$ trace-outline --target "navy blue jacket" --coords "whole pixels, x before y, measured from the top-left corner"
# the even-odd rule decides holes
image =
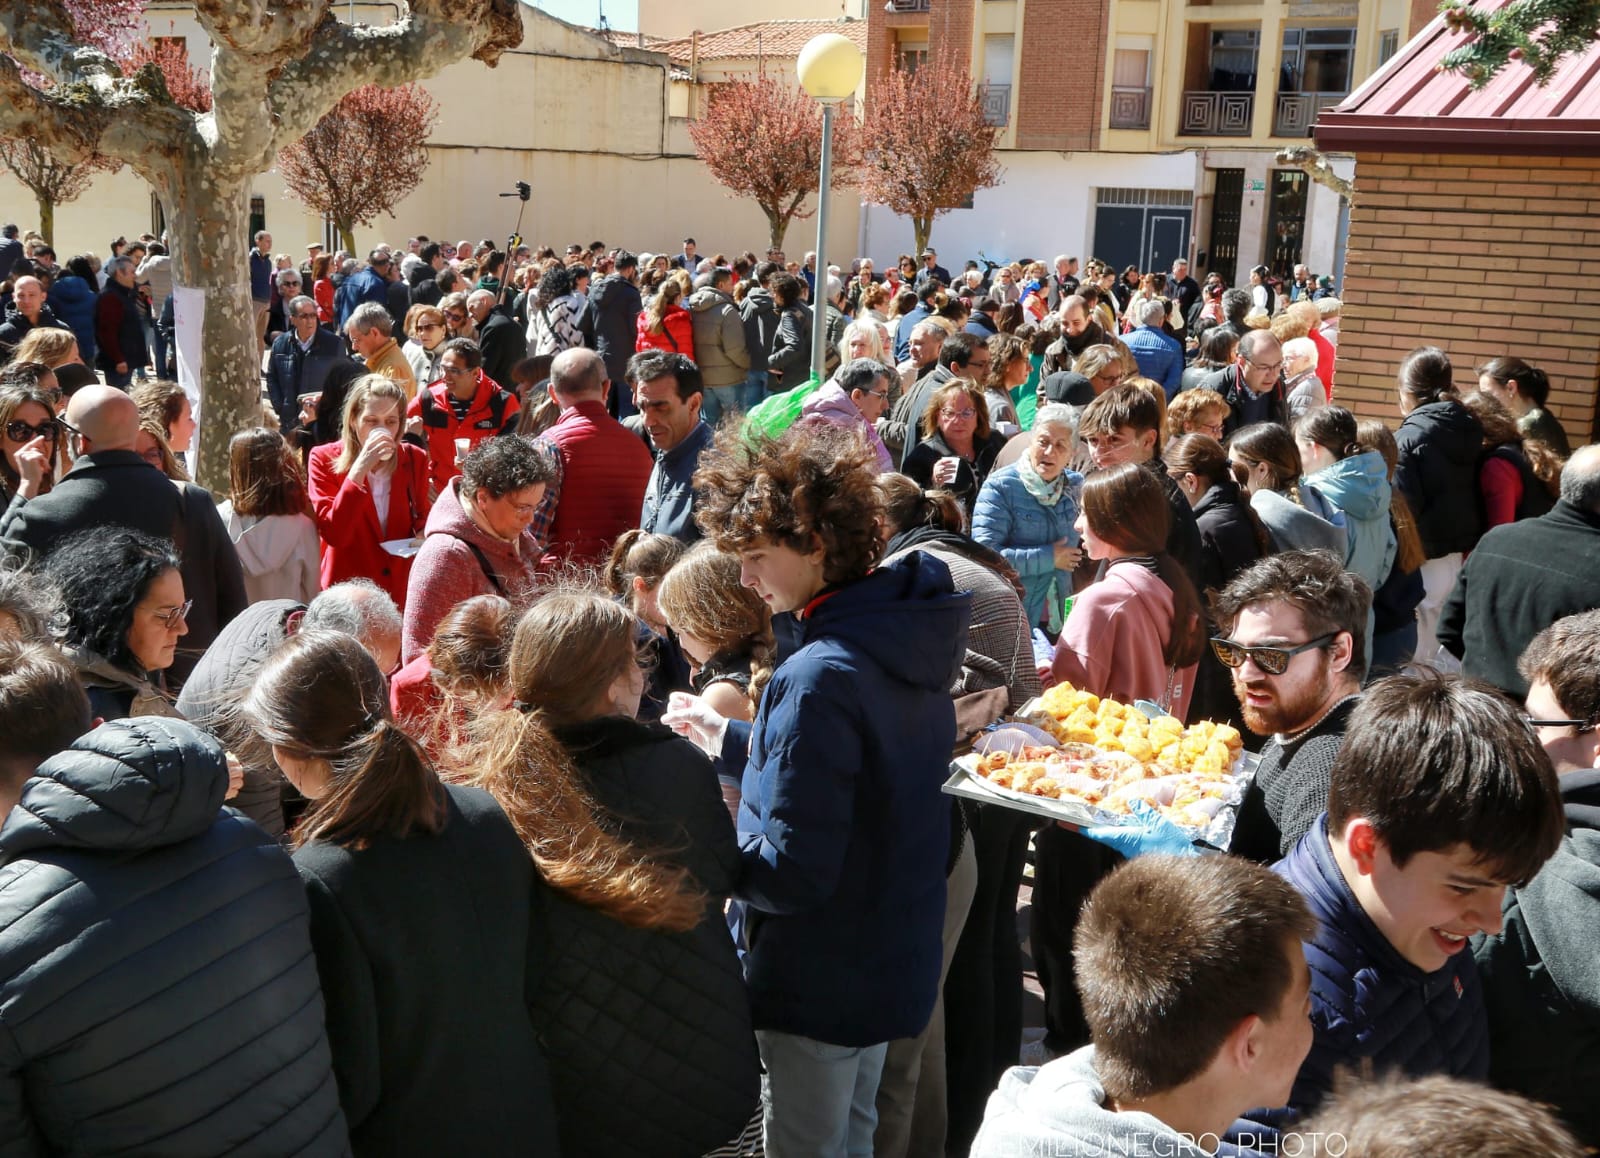
[[[1487,1077],[1489,1065],[1488,1027],[1480,979],[1472,954],[1464,948],[1442,968],[1428,974],[1403,958],[1362,909],[1333,858],[1325,813],[1275,869],[1299,890],[1320,922],[1317,936],[1303,946],[1311,972],[1313,1044],[1291,1091],[1291,1109],[1303,1113],[1314,1111],[1331,1090],[1336,1067],[1356,1069],[1369,1059],[1379,1074],[1396,1069],[1413,1076],[1440,1074],[1480,1081]],[[1247,1115],[1251,1120],[1281,1123],[1283,1114],[1271,1111]]]
[[[742,870],[733,894],[742,902],[748,980],[756,1026],[855,1048],[917,1035],[928,1023],[939,982],[950,808],[941,795],[955,737],[954,710],[947,691],[964,656],[971,595],[956,592],[945,564],[916,551],[824,596],[802,620],[803,644],[775,671],[753,725],[738,822]]]
[[[0,831],[0,1155],[285,1156],[334,1158],[350,1153],[324,1023],[324,1007],[310,938],[307,898],[289,858],[262,830],[222,804],[228,780],[221,745],[184,721],[148,717],[104,724],[40,766]]]
[[[339,310],[337,321],[341,333],[350,316],[360,304],[371,302],[388,308],[388,281],[369,266],[361,269],[351,275],[341,287],[342,297],[338,304]]]
[[[919,302],[912,310],[900,318],[894,333],[894,358],[897,363],[905,361],[910,357],[910,342],[912,332],[916,325],[932,315],[924,303]]]
[[[61,323],[71,329],[77,339],[80,357],[85,365],[94,366],[97,349],[95,333],[95,319],[97,292],[90,283],[76,276],[64,274],[53,284],[47,294],[47,304]]]
[[[646,532],[670,535],[686,543],[695,543],[702,535],[694,517],[694,492],[692,480],[702,454],[713,442],[714,430],[702,421],[682,442],[665,452],[654,451],[655,463],[648,480],[642,506],[640,526]]]

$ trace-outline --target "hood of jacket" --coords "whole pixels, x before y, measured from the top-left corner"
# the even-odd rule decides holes
[[[287,564],[302,538],[297,520],[285,518],[262,519],[238,514],[229,502],[220,509],[242,566],[247,575],[258,576],[275,571]]]
[[[18,323],[34,328],[65,328],[55,315],[47,302],[41,304],[38,319],[30,324],[14,301],[8,304],[5,311],[4,324]],[[74,278],[65,280],[79,280]]]
[[[63,276],[53,283],[47,295],[47,302],[72,306],[79,305],[93,300],[96,296],[96,292],[86,281],[76,276]]]
[[[1517,892],[1516,899],[1540,957],[1560,991],[1576,1003],[1586,1006],[1590,1019],[1600,1015],[1595,1003],[1600,997],[1600,956],[1593,951],[1593,924],[1596,912],[1600,912],[1600,827],[1595,824],[1600,802],[1600,771],[1562,775],[1561,788],[1571,830],[1552,859],[1543,866],[1533,880]],[[1575,811],[1584,819],[1574,819]]]
[[[751,289],[744,298],[743,306],[746,311],[775,312],[776,307],[775,301],[767,290],[757,287]]]
[[[1315,487],[1337,507],[1352,518],[1365,521],[1389,515],[1391,489],[1387,477],[1387,466],[1378,451],[1366,451],[1338,461],[1308,477],[1305,481]]]
[[[127,852],[167,846],[205,833],[217,819],[229,783],[223,750],[215,739],[182,720],[145,717],[106,722],[39,766],[0,831],[0,860],[8,860],[36,849],[61,848]]]
[[[836,382],[829,380],[805,399],[801,411],[802,417],[813,417],[844,425],[855,425],[864,424],[864,417],[849,395]]]
[[[971,595],[955,591],[947,566],[928,554],[917,551],[872,571],[866,577],[830,593],[805,619],[803,629],[806,642],[823,636],[844,640],[872,658],[892,678],[926,691],[947,691],[964,657]]]
[[[724,305],[733,306],[733,299],[728,294],[710,287],[705,287],[693,292],[684,304],[690,312],[699,313],[718,305]]]
[[[1419,406],[1406,417],[1396,436],[1402,447],[1424,439],[1431,448],[1455,466],[1475,471],[1483,452],[1483,430],[1476,417],[1461,403],[1453,401],[1440,401]]]
[[[1014,1158],[1025,1153],[1100,1156],[1145,1154],[1184,1158],[1201,1158],[1204,1152],[1154,1116],[1138,1111],[1119,1112],[1107,1107],[1108,1096],[1093,1064],[1095,1048],[1089,1045],[1040,1067],[1014,1067],[1006,1072],[989,1100],[982,1127],[971,1151],[972,1158]]]

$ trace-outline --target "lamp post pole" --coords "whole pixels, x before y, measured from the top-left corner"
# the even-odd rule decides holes
[[[811,373],[820,383],[824,377],[827,316],[826,285],[828,280],[825,244],[829,213],[834,113],[837,101],[822,100],[822,135],[820,153],[816,253],[813,295],[813,327],[811,347]]]
[[[797,75],[803,89],[822,106],[822,115],[818,194],[816,254],[812,296],[813,318],[811,349],[811,374],[819,383],[823,378],[827,324],[827,295],[828,266],[825,252],[829,210],[835,111],[839,103],[853,94],[861,78],[863,62],[860,50],[847,38],[837,33],[824,33],[811,39],[802,49],[797,60]]]

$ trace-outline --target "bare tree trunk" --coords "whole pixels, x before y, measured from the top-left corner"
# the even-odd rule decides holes
[[[228,443],[234,432],[261,423],[261,352],[257,344],[248,276],[240,277],[248,267],[247,249],[249,181],[196,174],[186,176],[178,189],[160,194],[169,209],[168,234],[174,241],[174,287],[198,289],[205,295],[197,377],[204,387],[195,478],[214,492],[228,489]]]
[[[53,246],[54,210],[54,202],[43,193],[35,190],[39,219],[39,232],[45,241]]]
[[[341,237],[341,244],[346,251],[353,255],[357,254],[352,225],[348,222],[337,222],[336,227]]]
[[[914,252],[920,256],[927,247],[931,233],[932,217],[913,217],[915,244]]]
[[[780,213],[769,210],[766,212],[769,223],[769,233],[771,248],[782,249],[783,241],[791,218]]]

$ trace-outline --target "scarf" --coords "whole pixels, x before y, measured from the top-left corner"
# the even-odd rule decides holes
[[[1032,465],[1029,455],[1025,453],[1018,460],[1018,473],[1027,492],[1043,506],[1052,509],[1059,504],[1065,492],[1067,483],[1067,473],[1065,469],[1052,481],[1048,482],[1041,477]]]

